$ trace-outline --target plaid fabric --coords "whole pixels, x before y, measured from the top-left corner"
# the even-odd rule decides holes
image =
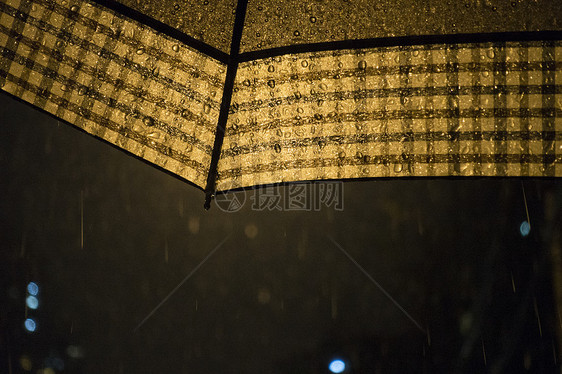
[[[522,176],[547,177],[562,176],[562,41],[550,42],[520,42],[392,47],[287,55],[240,64],[218,170],[217,190],[283,182],[330,179],[419,176],[426,177],[451,176]]]
[[[562,176],[562,41],[547,41],[390,47],[295,54],[240,63],[218,169],[216,191],[273,183],[311,180],[417,176]],[[158,32],[92,2],[57,2],[50,0],[6,0],[0,3],[0,88],[127,151],[204,188],[207,180],[227,66]]]
[[[3,90],[127,151],[161,167],[204,189],[207,178],[226,70],[224,65],[147,27],[91,2],[57,2],[50,0],[6,0],[0,3],[0,86]]]

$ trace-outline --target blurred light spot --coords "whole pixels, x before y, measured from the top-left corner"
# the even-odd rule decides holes
[[[271,299],[271,295],[269,290],[266,288],[260,288],[258,291],[258,300],[260,304],[265,304],[269,303]]]
[[[30,371],[32,368],[32,363],[29,357],[25,355],[22,355],[20,358],[20,364],[23,370],[28,371]]]
[[[523,221],[520,226],[520,232],[523,237],[525,237],[529,235],[531,227],[528,221]]]
[[[27,290],[30,295],[35,296],[39,293],[39,289],[38,285],[34,282],[30,282],[27,286]]]
[[[44,366],[50,368],[52,368],[58,371],[63,371],[64,369],[64,362],[61,358],[57,357],[47,357],[49,358],[45,359]]]
[[[251,239],[255,238],[256,237],[258,233],[258,229],[256,225],[254,224],[247,224],[244,231],[246,236]]]
[[[200,221],[199,217],[190,217],[188,223],[188,227],[189,231],[193,234],[197,234],[199,232],[200,226]]]
[[[30,332],[34,332],[36,329],[36,323],[33,319],[29,318],[25,320],[24,325],[25,329]]]
[[[55,370],[53,368],[47,367],[49,368],[46,368],[42,370],[38,370],[38,373],[41,374],[56,374]]]
[[[69,357],[79,359],[77,358],[82,358],[84,357],[84,353],[81,347],[79,346],[73,345],[69,345],[66,350],[66,352]]]
[[[31,309],[37,309],[39,304],[38,299],[34,296],[28,296],[26,299],[26,305]]]
[[[329,365],[329,370],[333,373],[337,373],[335,374],[342,373],[345,369],[346,367],[345,362],[339,359],[334,359]]]

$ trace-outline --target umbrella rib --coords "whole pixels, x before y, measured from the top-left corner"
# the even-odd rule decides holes
[[[248,0],[238,0],[232,39],[231,43],[231,47],[221,105],[215,134],[215,138],[209,171],[205,190],[206,194],[204,208],[208,210],[210,207],[210,203],[215,191],[215,184],[217,173],[217,169],[225,133],[225,130],[229,112],[239,60],[238,59]]]
[[[183,32],[160,21],[129,7],[114,0],[93,0],[94,2],[150,27],[157,31],[174,39],[188,46],[225,64],[227,64],[229,60],[229,55],[226,53],[210,45],[192,37]]]
[[[239,62],[246,62],[258,59],[268,58],[288,54],[305,53],[351,49],[423,45],[440,44],[477,43],[493,42],[558,40],[562,39],[562,31],[549,30],[547,31],[536,31],[477,33],[453,34],[419,35],[414,35],[394,37],[386,37],[337,41],[301,44],[272,48],[241,53],[239,56]]]

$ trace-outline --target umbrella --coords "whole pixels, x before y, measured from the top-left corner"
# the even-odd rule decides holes
[[[0,86],[4,91],[173,174],[206,191],[206,208],[215,193],[259,185],[331,179],[362,179],[395,177],[510,176],[553,177],[562,176],[562,125],[561,118],[562,36],[558,22],[562,15],[562,7],[550,1],[522,2],[469,1],[447,4],[415,0],[396,2],[343,1],[321,2],[204,1],[197,3],[114,1],[6,0],[0,4]]]

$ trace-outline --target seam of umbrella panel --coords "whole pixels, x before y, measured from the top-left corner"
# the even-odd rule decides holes
[[[419,46],[386,47],[293,54],[245,62],[239,65],[227,128],[218,168],[217,191],[263,184],[311,180],[385,177],[444,176],[562,176],[562,43],[558,41],[530,41],[423,45]]]
[[[0,86],[3,90],[127,151],[161,167],[203,188],[206,182],[226,71],[226,66],[175,40],[91,2],[81,2],[80,6],[48,0],[9,0],[0,4]]]
[[[562,45],[560,41],[451,43],[288,54],[239,63],[225,137],[218,166],[217,191],[263,184],[311,180],[415,176],[561,176]],[[96,3],[80,2],[80,6],[48,0],[0,2],[0,87],[7,92],[204,188],[207,181],[227,66],[186,45]]]

